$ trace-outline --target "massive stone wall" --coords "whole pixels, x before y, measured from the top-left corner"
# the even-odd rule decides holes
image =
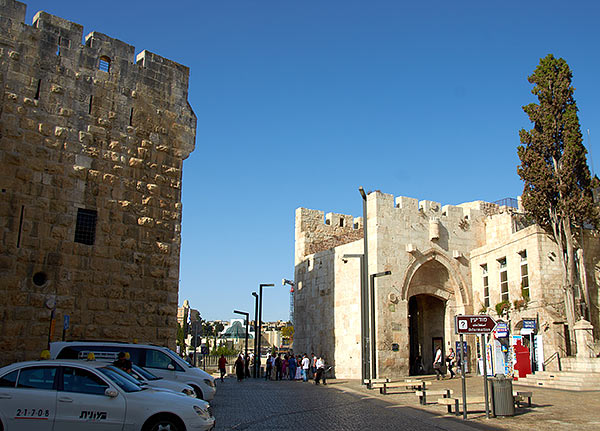
[[[0,136],[0,296],[0,364],[38,356],[49,340],[59,339],[64,315],[71,317],[67,338],[134,340],[172,345],[175,341],[180,243],[182,162],[194,150],[196,118],[187,101],[189,69],[145,50],[134,58],[134,47],[95,31],[87,35],[82,45],[83,26],[43,12],[36,13],[32,26],[24,24],[26,5],[12,0],[0,0]],[[97,219],[89,232],[79,221],[93,221],[95,211]],[[50,335],[51,313],[56,317],[56,330]]]

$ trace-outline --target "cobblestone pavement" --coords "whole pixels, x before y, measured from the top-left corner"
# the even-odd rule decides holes
[[[600,391],[588,392],[578,392],[521,386],[514,382],[513,390],[529,391],[533,393],[531,408],[525,405],[516,409],[514,417],[502,417],[486,419],[485,414],[485,408],[483,404],[472,405],[468,407],[468,422],[469,426],[489,425],[499,429],[515,431],[555,431],[564,430],[593,431],[600,430]],[[435,399],[429,400],[433,403],[421,407],[414,393],[401,388],[388,395],[380,395],[376,389],[371,391],[360,385],[359,381],[346,381],[338,380],[336,387],[358,394],[369,394],[374,398],[393,405],[409,406],[442,416],[449,417],[446,407],[435,404]],[[454,391],[454,397],[461,397],[461,378],[437,381],[432,378],[431,389],[450,389]],[[468,376],[466,383],[468,396],[483,396],[483,378],[479,376]]]
[[[440,415],[406,405],[399,405],[372,395],[372,392],[361,393],[360,386],[356,381],[357,390],[348,382],[332,380],[327,386],[291,381],[267,381],[260,379],[250,379],[240,382],[228,377],[222,384],[219,380],[215,399],[211,403],[216,419],[216,430],[309,430],[313,431],[360,430],[494,430],[499,428],[476,422],[465,423],[460,419]]]

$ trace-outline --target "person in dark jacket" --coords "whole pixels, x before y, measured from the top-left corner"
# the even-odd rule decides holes
[[[235,366],[237,378],[240,383],[244,378],[245,374],[245,362],[242,354],[240,354],[237,359],[235,363]]]

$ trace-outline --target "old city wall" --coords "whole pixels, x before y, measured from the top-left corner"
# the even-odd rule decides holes
[[[189,69],[146,50],[134,57],[134,47],[95,31],[87,35],[82,45],[83,26],[43,12],[36,13],[31,26],[24,24],[26,5],[12,0],[0,0],[0,79],[2,86],[0,105],[0,191],[0,294],[4,299],[0,308],[0,363],[37,357],[48,341],[52,308],[57,322],[52,339],[59,339],[64,315],[71,316],[67,338],[130,340],[171,344],[175,338],[180,242],[182,161],[194,150],[196,118],[187,101]],[[91,245],[74,241],[79,210],[98,212]]]
[[[409,301],[411,296],[422,294],[443,300],[445,304],[445,312],[436,323],[430,322],[424,326],[429,337],[436,336],[442,337],[447,349],[455,339],[453,318],[457,313],[472,313],[471,275],[469,263],[470,251],[484,242],[483,222],[485,217],[479,202],[455,206],[424,200],[373,192],[368,197],[369,274],[390,270],[393,274],[376,279],[377,363],[380,376],[407,375],[409,371],[410,338],[409,333]],[[432,361],[431,340],[420,342],[421,353],[426,370]],[[394,344],[398,345],[398,350],[394,352]]]
[[[360,322],[356,313],[360,314],[359,303],[356,299],[360,293],[360,282],[357,275],[354,279],[354,272],[345,271],[340,256],[344,253],[362,253],[362,218],[354,218],[348,215],[330,213],[326,215],[321,211],[298,208],[296,212],[296,254],[295,277],[296,285],[294,306],[295,320],[294,351],[301,353],[314,353],[324,355],[328,363],[335,366],[335,372],[338,377],[351,377],[345,373],[356,358],[360,361],[360,338]],[[354,346],[348,356],[341,357],[339,352],[347,353],[349,343]],[[358,264],[349,261],[348,266],[355,266],[358,271]]]

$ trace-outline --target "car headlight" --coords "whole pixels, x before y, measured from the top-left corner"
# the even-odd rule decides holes
[[[210,419],[212,415],[211,414],[209,410],[209,407],[203,407],[198,405],[194,405],[193,407],[195,412],[201,417],[206,419]]]
[[[215,383],[214,380],[206,379],[204,379],[204,381],[207,385],[211,387],[215,387]]]
[[[182,392],[186,395],[190,396],[195,398],[196,396],[196,395],[195,391],[191,388],[185,388]]]

